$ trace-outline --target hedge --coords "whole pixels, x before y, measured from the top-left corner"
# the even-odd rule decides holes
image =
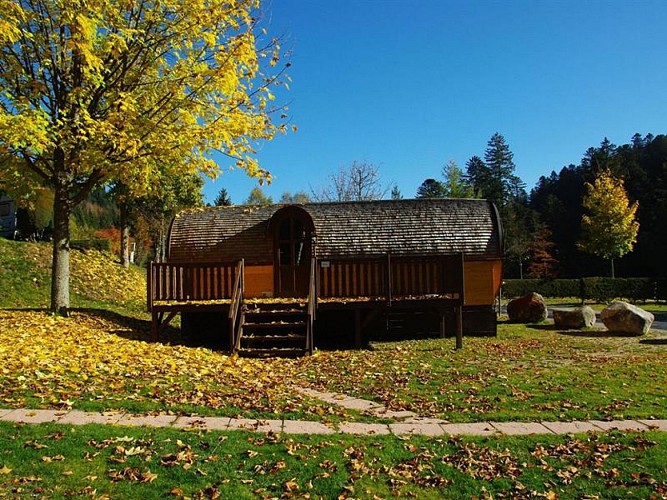
[[[667,300],[667,278],[613,278],[591,277],[592,278],[541,280],[534,279],[514,280],[504,280],[502,291],[504,297],[511,298],[519,297],[535,291],[545,297],[554,298],[565,298],[574,297],[584,301],[609,302],[615,299],[623,298],[632,301]]]

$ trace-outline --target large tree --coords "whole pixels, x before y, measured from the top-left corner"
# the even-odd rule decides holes
[[[622,179],[615,178],[609,170],[602,170],[592,184],[586,183],[587,193],[583,200],[583,207],[587,212],[582,217],[582,234],[580,245],[583,250],[610,261],[611,265],[611,277],[615,277],[614,264],[614,259],[619,258],[631,251],[636,241],[639,225],[635,218],[638,206],[637,202],[630,204]]]
[[[513,161],[513,154],[503,136],[495,132],[488,141],[483,160],[477,156],[473,156],[466,164],[466,178],[476,195],[491,201],[498,207],[503,223],[505,238],[505,248],[508,263],[516,264],[519,275],[522,275],[523,262],[527,257],[528,248],[531,240],[531,229],[534,225],[534,215],[527,205],[527,197],[524,184],[515,173],[515,165]]]
[[[218,168],[210,153],[219,150],[251,176],[267,176],[253,157],[253,143],[259,139],[271,139],[282,126],[272,121],[271,89],[280,74],[277,40],[268,40],[263,46],[256,37],[257,22],[254,16],[260,0],[207,0],[188,2],[180,0],[0,0],[0,155],[0,178],[34,184],[34,178],[54,190],[54,225],[51,308],[63,314],[69,306],[69,221],[72,210],[95,186],[119,180],[136,196],[159,188],[160,178],[174,171],[214,175]]]
[[[480,188],[484,195],[484,197],[493,201],[500,207],[504,207],[512,202],[525,196],[525,186],[518,176],[515,175],[515,165],[513,161],[514,156],[509,147],[504,137],[500,134],[496,132],[491,137],[488,142],[484,157],[484,162],[487,166],[489,170],[489,175],[486,187],[481,186]]]
[[[497,132],[492,135],[487,144],[483,160],[477,156],[471,157],[466,164],[466,179],[476,194],[495,203],[502,213],[503,208],[518,200],[526,198],[525,186],[519,177],[515,175],[515,165],[513,161],[513,155],[504,137]]]

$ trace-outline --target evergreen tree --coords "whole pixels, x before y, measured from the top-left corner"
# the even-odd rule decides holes
[[[215,200],[214,201],[214,206],[230,206],[232,205],[232,201],[226,189],[226,188],[223,187],[219,192]]]
[[[416,198],[444,198],[446,195],[445,187],[441,182],[435,179],[429,178],[424,181],[419,187],[417,191]]]
[[[465,178],[467,182],[471,187],[476,197],[482,197],[487,198],[483,191],[483,187],[489,183],[490,176],[490,172],[488,168],[480,157],[475,155],[466,162],[466,173]]]
[[[518,176],[515,175],[515,165],[513,161],[513,153],[510,151],[509,146],[502,135],[496,132],[488,141],[484,157],[485,164],[488,169],[488,176],[486,186],[480,186],[482,192],[485,198],[491,200],[499,207],[504,207],[513,201],[521,198],[525,198],[525,185]]]
[[[394,185],[391,191],[391,199],[394,200],[399,200],[403,199],[403,197],[400,190],[397,185]]]

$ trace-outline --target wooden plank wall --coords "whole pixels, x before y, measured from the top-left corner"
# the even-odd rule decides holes
[[[272,297],[274,293],[274,267],[271,265],[245,265],[244,292],[244,298]]]
[[[465,305],[489,305],[494,303],[495,298],[499,292],[501,277],[502,265],[502,261],[498,260],[493,260],[489,261],[466,261],[464,265],[466,291],[465,300]]]

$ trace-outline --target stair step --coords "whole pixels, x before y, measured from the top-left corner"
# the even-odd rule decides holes
[[[293,322],[286,322],[258,323],[254,323],[244,322],[243,326],[244,330],[247,329],[271,329],[302,328],[306,326],[306,323],[302,322],[295,323]]]
[[[249,357],[267,358],[270,357],[298,357],[306,354],[306,349],[292,348],[243,348],[238,351],[240,356]]]
[[[307,311],[303,309],[275,309],[271,310],[263,309],[249,309],[245,311],[245,314],[250,315],[300,315],[307,314]]]
[[[256,342],[276,342],[299,341],[305,341],[306,337],[305,335],[282,335],[260,336],[247,335],[242,337],[241,342],[245,342],[249,343]]]

